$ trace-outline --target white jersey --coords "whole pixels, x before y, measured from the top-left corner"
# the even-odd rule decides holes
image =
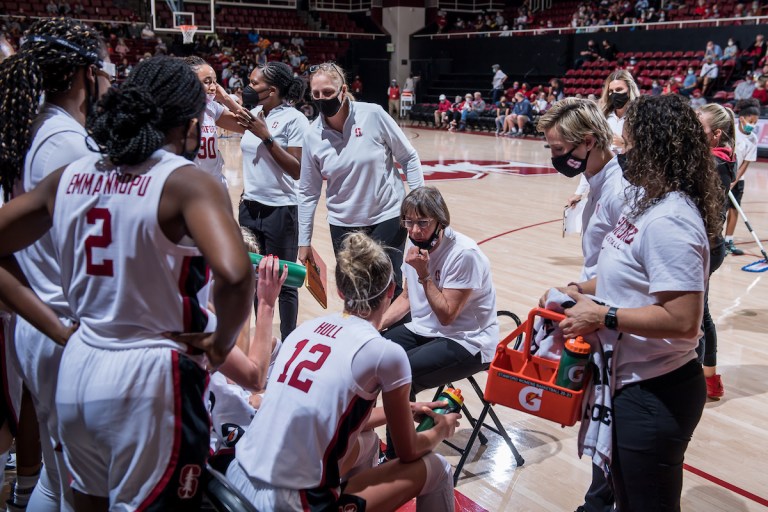
[[[710,251],[704,224],[698,211],[688,198],[679,193],[670,193],[637,218],[630,218],[631,206],[627,205],[615,228],[605,237],[598,262],[596,296],[619,308],[638,308],[658,303],[655,294],[663,292],[704,292],[707,283]],[[617,388],[666,374],[682,366],[696,357],[695,351],[700,335],[687,339],[657,339],[622,333],[613,357]],[[602,333],[615,339],[615,333],[601,330],[598,335]]]
[[[32,141],[25,160],[23,178],[14,191],[15,196],[31,190],[37,186],[43,179],[56,170],[92,153],[86,145],[87,131],[69,113],[57,106],[46,103],[32,126]],[[31,285],[42,301],[49,305],[59,317],[73,318],[69,305],[62,291],[59,262],[55,256],[51,231],[31,245],[15,254],[19,264]]]
[[[593,176],[586,178],[589,183],[590,191],[582,218],[583,231],[582,240],[582,249],[584,257],[584,265],[582,269],[581,280],[585,281],[594,278],[598,259],[604,238],[615,226],[622,212],[627,199],[626,190],[630,185],[623,177],[623,173],[616,156],[606,164],[602,170]]]
[[[411,382],[410,366],[405,351],[398,345],[383,338],[369,322],[355,316],[344,314],[333,314],[303,323],[284,341],[269,379],[264,401],[245,435],[237,445],[237,460],[249,477],[279,488],[294,489],[337,488],[339,484],[339,462],[354,443],[375,404],[379,391],[388,392]]]
[[[286,174],[260,139],[250,131],[245,131],[241,140],[244,188],[243,197],[248,200],[255,201],[270,206],[289,206],[298,204],[297,189],[297,181]],[[305,115],[290,105],[283,104],[271,109],[265,120],[274,143],[284,148],[293,147],[302,147],[305,134],[310,125]],[[251,111],[255,116],[263,108],[260,106]]]
[[[318,116],[307,131],[303,147],[298,210],[299,246],[310,245],[315,212],[324,180],[327,180],[326,201],[329,223],[335,226],[352,227],[369,226],[399,217],[401,204],[405,196],[405,189],[395,162],[400,163],[411,190],[423,185],[423,175],[418,154],[396,122],[378,105],[360,102],[350,102],[350,111],[341,133],[327,125],[323,115]]]
[[[418,275],[414,267],[404,262],[402,266],[403,275],[408,284],[408,296],[412,321],[405,324],[406,328],[419,335],[429,337],[444,337],[455,341],[473,355],[481,352],[482,362],[491,362],[499,340],[499,329],[496,310],[496,294],[491,275],[490,262],[474,241],[449,227],[444,230],[441,242],[429,255],[429,273],[435,285],[441,289],[471,289],[470,296],[462,310],[454,321],[448,325],[441,324],[428,301],[422,285],[418,283]],[[405,249],[406,254],[413,244],[408,240]]]
[[[739,128],[738,123],[735,131],[736,133],[736,146],[735,151],[737,162],[737,170],[739,169],[744,161],[752,162],[756,161],[757,157],[758,138],[754,131],[748,135],[744,134]],[[740,181],[744,180],[743,174]]]
[[[612,131],[614,135],[623,136],[623,129],[626,117],[626,116],[619,118],[615,112],[611,112],[606,118],[608,124]],[[622,149],[619,147],[611,144],[611,150],[615,153],[621,153]]]
[[[201,139],[198,154],[194,161],[197,166],[226,184],[223,174],[224,161],[218,146],[218,134],[217,121],[227,108],[213,100],[209,100],[206,105],[203,120],[201,127]]]
[[[168,347],[186,350],[182,346],[163,337],[164,332],[209,332],[216,327],[215,317],[207,308],[207,286],[210,280],[209,270],[197,247],[177,245],[167,239],[158,223],[158,208],[166,180],[173,171],[191,163],[184,158],[159,149],[140,168],[150,168],[143,174],[126,165],[119,170],[98,170],[104,163],[100,155],[86,157],[68,166],[62,176],[57,193],[53,221],[55,248],[61,264],[61,279],[65,294],[80,323],[79,332],[84,342],[97,348],[114,349],[149,347]]]

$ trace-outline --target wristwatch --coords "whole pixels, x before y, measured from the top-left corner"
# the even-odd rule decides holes
[[[418,282],[421,284],[423,284],[430,280],[431,280],[431,274],[427,274],[426,276],[422,278],[420,277],[418,278]]]
[[[262,141],[266,146],[270,146],[274,143],[274,139],[270,136],[268,137],[262,140]]]
[[[615,307],[610,307],[604,318],[604,323],[605,327],[612,330],[616,330],[618,327],[617,310],[619,309]]]

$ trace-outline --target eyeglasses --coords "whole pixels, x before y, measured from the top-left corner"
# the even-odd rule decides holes
[[[406,229],[410,229],[417,225],[419,229],[424,230],[428,228],[433,221],[432,219],[421,219],[417,220],[407,219],[402,219],[402,224]]]
[[[324,63],[316,65],[313,65],[308,68],[308,71],[310,75],[322,70],[323,71],[334,70],[345,82],[346,80],[345,75],[341,69],[333,62],[327,62],[329,63]]]

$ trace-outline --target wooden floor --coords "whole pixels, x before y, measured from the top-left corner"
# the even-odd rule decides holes
[[[578,183],[554,173],[543,140],[498,139],[493,136],[451,133],[403,127],[419,153],[427,179],[441,190],[447,201],[455,229],[477,240],[491,261],[499,309],[509,309],[523,316],[535,305],[539,296],[550,286],[560,286],[578,278],[582,260],[579,237],[561,235],[563,205]],[[735,239],[747,254],[739,257],[729,256],[711,281],[710,306],[719,333],[719,368],[726,389],[723,400],[708,403],[687,453],[682,510],[699,512],[718,511],[755,511],[768,509],[768,315],[768,273],[745,273],[740,267],[759,259],[759,250],[742,222],[738,224]],[[496,409],[526,462],[518,469],[509,450],[499,437],[490,433],[488,446],[474,448],[456,489],[480,507],[468,506],[464,510],[515,511],[572,511],[583,502],[583,495],[591,479],[590,461],[576,457],[576,427],[566,428],[498,405]],[[748,172],[743,207],[764,243],[768,235],[768,164],[755,163]],[[242,188],[239,137],[221,139],[234,204]],[[329,274],[334,268],[323,200],[316,215],[314,246],[329,264]],[[299,322],[325,313],[305,290],[301,290]],[[454,465],[460,457],[443,445],[440,450]],[[469,432],[466,420],[455,437],[465,441]],[[339,310],[342,303],[330,292],[330,309]],[[477,410],[477,400],[467,399],[471,410]],[[469,385],[459,383],[468,396]]]

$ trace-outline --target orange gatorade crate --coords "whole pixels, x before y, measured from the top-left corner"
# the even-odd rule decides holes
[[[538,316],[558,322],[563,319],[564,315],[543,309],[537,308],[530,311],[527,320],[503,340],[499,344],[489,370],[484,399],[494,404],[498,404],[522,411],[566,426],[573,426],[581,416],[585,385],[580,392],[557,386],[555,382],[559,361],[550,360],[531,355],[530,350],[534,320]],[[522,334],[522,350],[515,350],[513,346],[515,341]]]

